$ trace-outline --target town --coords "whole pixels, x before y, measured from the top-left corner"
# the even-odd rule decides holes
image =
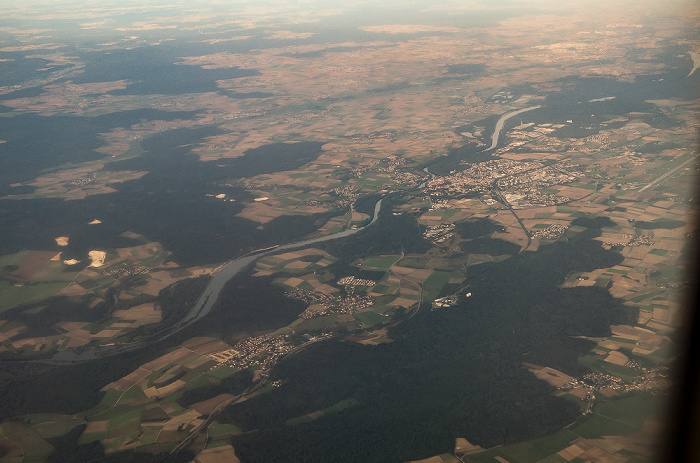
[[[298,288],[286,293],[287,297],[300,300],[310,305],[299,317],[303,319],[308,319],[324,315],[333,314],[353,314],[372,306],[374,302],[372,297],[355,293],[355,286],[361,286],[370,287],[375,285],[375,281],[356,278],[353,276],[342,277],[337,284],[345,287],[345,295],[336,297],[316,291],[309,290]]]
[[[464,163],[468,166],[465,170],[442,177],[435,178],[427,182],[426,191],[434,198],[452,198],[462,196],[475,196],[487,194],[495,190],[507,190],[506,196],[514,209],[518,209],[561,204],[571,201],[570,197],[540,191],[554,185],[560,185],[573,182],[582,177],[583,173],[572,170],[577,167],[567,162],[563,162],[548,166],[538,162],[530,161],[520,162],[503,159],[493,159],[483,163],[471,165]]]

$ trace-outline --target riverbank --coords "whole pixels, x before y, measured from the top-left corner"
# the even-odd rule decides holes
[[[375,203],[373,218],[369,223],[362,227],[346,230],[329,235],[309,239],[298,242],[275,246],[246,255],[232,261],[211,279],[193,307],[183,319],[175,325],[166,329],[146,340],[128,344],[96,347],[78,352],[74,351],[63,351],[56,353],[51,359],[37,360],[32,362],[59,364],[69,364],[80,363],[128,352],[132,352],[164,340],[194,323],[209,314],[225,284],[261,257],[281,251],[303,247],[313,244],[333,240],[350,236],[363,230],[375,223],[378,219],[381,208],[382,198]]]
[[[504,128],[505,121],[519,114],[541,108],[541,105],[536,105],[507,113],[502,116],[498,121],[494,130],[491,141],[491,146],[485,149],[485,151],[489,151],[494,149],[497,147],[501,130]]]

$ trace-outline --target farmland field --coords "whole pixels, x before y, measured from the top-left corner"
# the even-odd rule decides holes
[[[697,245],[698,102],[700,98],[700,8],[690,1],[489,2],[485,0],[426,2],[219,1],[106,3],[65,0],[58,2],[5,2],[0,5],[0,444],[0,461],[108,461],[239,462],[414,461],[583,462],[650,463],[670,421],[663,398],[681,391],[672,372],[682,370],[684,333],[692,307],[686,293],[695,286],[693,250]]]

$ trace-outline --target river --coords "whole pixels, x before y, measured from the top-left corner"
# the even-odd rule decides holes
[[[506,120],[519,114],[541,108],[541,105],[536,105],[507,113],[501,116],[496,125],[492,137],[492,142],[490,147],[484,151],[489,151],[495,149],[498,143],[500,133],[503,128],[504,124]]]
[[[422,170],[425,172],[429,174],[430,176],[430,180],[432,180],[436,178],[436,175],[429,171],[428,167],[426,167]],[[425,188],[428,182],[428,180],[427,180],[420,184],[418,188],[421,189]]]
[[[700,64],[700,53],[694,51],[690,51],[689,54],[693,62],[693,66],[686,78],[692,76],[698,68]]]
[[[258,259],[266,255],[280,251],[302,247],[321,242],[333,240],[350,236],[377,222],[383,199],[379,199],[375,205],[373,218],[370,223],[362,227],[350,229],[324,236],[278,246],[246,255],[232,261],[211,279],[193,307],[186,316],[175,325],[166,329],[146,340],[134,343],[109,346],[102,346],[89,349],[79,352],[66,350],[58,352],[51,359],[37,360],[35,362],[56,364],[79,363],[137,350],[165,339],[180,331],[208,314],[216,302],[221,291],[227,282]]]

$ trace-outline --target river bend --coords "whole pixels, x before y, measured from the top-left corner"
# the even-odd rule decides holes
[[[213,276],[189,313],[175,325],[165,329],[161,332],[144,341],[127,344],[108,346],[101,346],[85,350],[81,352],[71,351],[62,351],[55,354],[51,359],[37,360],[37,362],[58,364],[75,363],[80,363],[140,349],[165,339],[180,331],[208,314],[213,307],[226,283],[255,261],[263,256],[285,250],[297,248],[321,242],[329,241],[350,236],[372,225],[377,221],[381,207],[382,199],[379,199],[375,205],[373,218],[370,223],[362,227],[347,230],[324,236],[313,238],[298,242],[281,245],[248,254],[232,261],[214,276]]]

